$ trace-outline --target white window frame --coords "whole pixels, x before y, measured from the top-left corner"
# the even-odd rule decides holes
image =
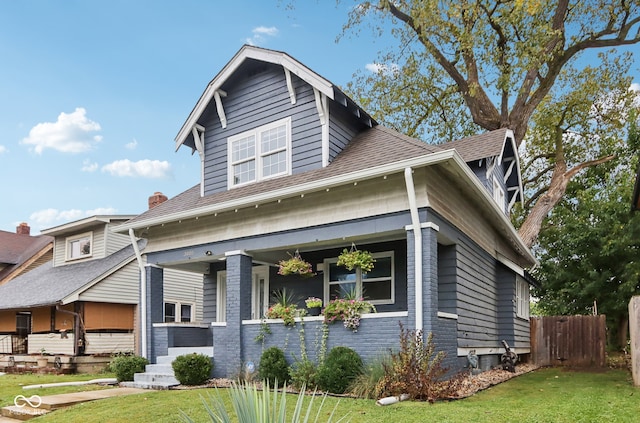
[[[496,202],[499,206],[502,211],[506,213],[506,202],[505,193],[498,180],[494,175],[493,177],[493,197]]]
[[[233,188],[264,180],[291,174],[291,117],[287,117],[236,135],[229,137],[227,144],[227,153],[228,187]],[[285,146],[275,150],[271,150],[266,152],[261,150],[262,143],[260,137],[261,133],[281,126],[285,126],[285,131],[286,141]],[[255,151],[253,156],[234,162],[232,153],[234,142],[253,136],[255,144]],[[273,154],[281,151],[285,152],[286,167],[285,171],[265,176],[264,173],[264,158]],[[250,162],[255,161],[255,178],[241,183],[235,183],[234,176],[234,166],[243,163]]]
[[[269,306],[269,266],[256,266],[252,268],[251,316],[251,319],[258,320],[262,318],[266,312]],[[226,322],[226,297],[227,293],[226,286],[226,281],[227,271],[220,271],[217,273],[216,304],[216,322]],[[261,287],[261,280],[263,283]]]
[[[372,257],[375,259],[380,258],[391,258],[391,273],[390,277],[391,281],[391,287],[390,298],[386,299],[370,300],[366,300],[375,305],[382,305],[395,304],[395,259],[393,250],[382,252],[372,253]],[[331,286],[339,283],[335,281],[330,281],[330,265],[337,263],[338,257],[324,259],[323,270],[324,268],[324,305],[334,298],[330,298]],[[361,268],[355,268],[355,276],[356,294],[359,298],[362,297],[363,287],[363,283],[366,292],[366,283],[389,279],[388,277],[378,278],[371,278],[363,279],[367,282],[363,282],[362,273]],[[350,283],[346,281],[343,283]]]
[[[65,260],[68,261],[82,259],[91,257],[93,254],[93,231],[84,233],[68,237],[65,240]],[[84,239],[88,239],[89,245],[89,252],[86,254],[81,254],[77,256],[72,256],[73,249],[72,247],[72,243],[77,242],[84,240]]]
[[[517,276],[516,283],[516,316],[523,319],[529,320],[530,316],[530,293],[529,284],[523,279]]]
[[[165,300],[163,303],[163,322],[167,323],[189,323],[195,321],[195,304],[191,302],[178,301],[174,300]],[[175,307],[175,314],[173,322],[166,322],[166,304],[173,304]],[[190,315],[188,321],[182,321],[182,305],[186,305],[190,306]]]

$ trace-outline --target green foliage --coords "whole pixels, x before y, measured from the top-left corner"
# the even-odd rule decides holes
[[[450,398],[456,393],[462,380],[460,375],[444,378],[448,370],[442,366],[442,362],[445,357],[445,352],[436,352],[432,334],[430,332],[425,343],[423,332],[405,330],[401,324],[400,345],[399,351],[391,353],[388,361],[383,362],[384,375],[380,380],[377,389],[384,396],[395,396],[403,394],[408,394],[410,398],[432,402],[439,399]]]
[[[260,392],[255,385],[245,384],[238,385],[234,383],[228,391],[237,419],[232,419],[218,389],[215,390],[215,395],[209,394],[209,404],[202,398],[203,404],[212,423],[229,423],[233,422],[244,423],[283,423],[287,421],[294,423],[318,422],[321,415],[326,416],[322,411],[325,396],[314,414],[314,402],[316,394],[311,395],[305,410],[306,395],[303,389],[298,395],[293,413],[287,416],[286,399],[287,401],[286,386],[280,391],[275,386],[272,391],[268,383]],[[332,422],[337,405],[333,409],[323,421]],[[183,412],[181,417],[184,422],[192,423],[196,422]],[[336,421],[343,421],[343,417]]]
[[[545,222],[545,229],[540,235],[538,253],[540,265],[533,271],[541,286],[533,290],[533,295],[539,298],[539,306],[545,314],[592,314],[596,305],[598,313],[606,315],[610,334],[614,335],[618,332],[618,338],[609,338],[617,350],[626,344],[625,324],[627,317],[627,307],[631,296],[640,294],[640,261],[638,257],[640,249],[640,213],[630,213],[632,189],[635,178],[636,160],[629,161],[630,154],[622,154],[616,161],[601,167],[590,169],[568,187],[566,197],[558,206]]]
[[[303,259],[297,251],[292,257],[291,254],[289,259],[279,261],[279,267],[278,274],[283,275],[296,275],[304,277],[310,277],[315,276],[314,272],[311,264]]]
[[[380,381],[385,375],[385,364],[389,366],[389,356],[385,355],[386,356],[380,356],[373,360],[364,367],[364,371],[355,378],[348,388],[347,392],[352,395],[358,398],[374,399],[378,399],[383,396]]]
[[[272,294],[272,301],[275,303],[265,312],[265,317],[272,319],[283,319],[285,325],[291,326],[295,325],[295,317],[296,317],[304,313],[304,310],[298,309],[297,304],[298,297],[294,293],[292,290],[288,290],[285,288],[280,289],[282,290],[276,291]]]
[[[360,300],[353,299],[349,300],[345,299],[336,299],[329,302],[323,311],[324,321],[325,323],[330,324],[338,320],[342,320],[345,328],[349,328],[356,333],[359,327],[361,314],[364,313],[375,312],[375,308],[370,302],[359,299]]]
[[[200,385],[207,381],[210,377],[213,366],[210,357],[202,354],[193,353],[179,356],[172,362],[172,366],[176,379],[183,385]]]
[[[317,384],[320,389],[326,391],[339,394],[344,393],[353,380],[363,371],[363,365],[362,360],[358,354],[352,349],[342,346],[337,346],[330,350],[324,362],[318,369],[316,377]]]
[[[353,270],[355,268],[360,268],[364,273],[371,271],[374,267],[375,260],[372,256],[370,252],[356,249],[354,246],[350,250],[344,249],[338,258],[337,265],[342,266],[349,270]]]
[[[297,389],[302,389],[306,387],[313,390],[317,385],[316,380],[317,368],[316,364],[304,356],[302,359],[295,361],[290,370],[292,385]]]
[[[259,365],[259,369],[260,377],[271,385],[276,386],[288,383],[290,379],[289,371],[289,367],[286,360],[284,352],[279,347],[270,347],[262,353]]]
[[[113,358],[109,365],[110,370],[115,373],[118,382],[127,381],[134,381],[134,373],[143,373],[145,370],[145,366],[150,362],[145,358],[140,356],[130,355],[118,355]]]

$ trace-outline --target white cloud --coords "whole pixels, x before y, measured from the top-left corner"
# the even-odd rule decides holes
[[[82,165],[81,171],[88,172],[95,172],[98,168],[99,166],[97,162],[92,163],[89,159],[85,159],[83,162],[83,167]]]
[[[115,161],[102,167],[102,171],[110,173],[112,176],[129,177],[140,177],[154,179],[163,178],[169,176],[171,173],[171,166],[168,161],[150,160],[146,159],[133,162],[127,159]]]
[[[394,63],[387,65],[388,64],[370,63],[365,65],[365,68],[371,72],[377,74],[381,73],[388,75],[392,75],[399,72],[399,66]]]
[[[630,87],[630,90],[638,92],[640,92],[640,83],[632,83]]]
[[[1,145],[0,146],[0,154],[2,154],[8,152],[8,150],[5,146]]]
[[[35,212],[30,215],[30,221],[36,226],[40,228],[47,228],[68,222],[78,220],[86,217],[98,215],[112,215],[117,213],[117,209],[113,208],[99,208],[85,211],[77,209],[61,210],[50,208]]]
[[[259,45],[265,43],[268,37],[274,37],[278,35],[279,31],[276,27],[270,27],[260,26],[253,29],[252,32],[253,35],[245,40],[247,44],[252,45]]]
[[[21,144],[32,145],[34,150],[37,154],[41,154],[47,147],[61,152],[70,153],[78,153],[87,151],[91,149],[95,143],[101,141],[102,137],[98,135],[94,135],[91,133],[102,130],[100,125],[86,117],[86,110],[83,108],[76,108],[75,111],[69,114],[61,112],[56,122],[49,122],[39,123],[30,130],[29,135],[21,141]]]
[[[126,144],[125,143],[125,148],[129,150],[133,150],[136,149],[138,143],[136,139],[134,138],[132,141]]]

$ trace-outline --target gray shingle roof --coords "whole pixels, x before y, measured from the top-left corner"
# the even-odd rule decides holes
[[[443,149],[447,149],[454,148],[467,163],[476,160],[491,157],[499,156],[503,151],[505,139],[508,129],[504,128],[468,137],[458,140],[438,145]]]
[[[128,246],[102,259],[91,260],[62,266],[53,267],[51,261],[10,281],[4,285],[0,286],[0,309],[15,309],[51,305],[55,304],[71,294],[85,287],[89,287],[91,283],[103,278],[122,265],[134,259],[135,255],[132,246]],[[146,240],[141,240],[137,242],[142,249],[146,244]],[[117,303],[117,297],[111,300]]]

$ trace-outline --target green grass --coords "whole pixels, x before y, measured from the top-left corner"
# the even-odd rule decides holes
[[[617,422],[637,422],[640,418],[640,388],[633,388],[629,373],[620,369],[597,373],[564,371],[560,369],[543,369],[513,379],[463,400],[432,404],[405,401],[391,406],[379,407],[371,400],[358,400],[328,397],[322,410],[328,414],[338,402],[337,416],[349,415],[349,421],[353,423],[370,422],[546,422]],[[180,390],[176,391],[151,391],[141,394],[95,401],[56,411],[34,421],[40,423],[85,422],[179,422],[179,410],[183,410],[197,422],[208,422],[201,400],[201,396],[207,397],[209,390]],[[0,393],[3,405],[12,403],[14,395],[27,393],[43,395],[59,393],[62,388],[55,388],[24,391],[16,384],[31,384],[55,381],[55,377],[17,377],[7,375],[0,377]],[[79,376],[64,376],[65,380],[83,380],[101,376],[90,376],[84,375],[84,379]],[[220,389],[222,396],[229,405],[227,390]],[[294,407],[295,396],[290,396],[287,406]],[[82,390],[73,386],[71,391]]]

